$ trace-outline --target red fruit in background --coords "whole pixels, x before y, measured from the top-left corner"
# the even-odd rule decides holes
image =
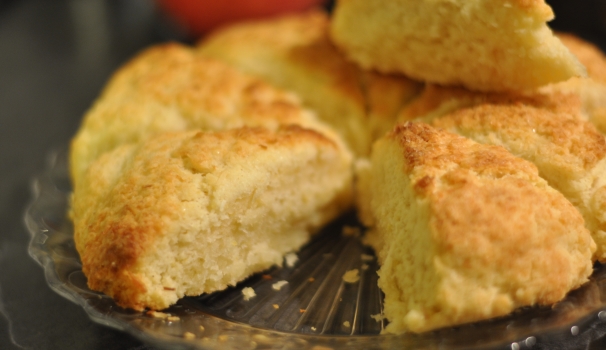
[[[325,0],[157,0],[161,9],[187,29],[189,33],[195,36],[199,36],[209,31],[214,28],[227,23],[248,19],[267,17],[283,13],[301,11],[325,3]]]

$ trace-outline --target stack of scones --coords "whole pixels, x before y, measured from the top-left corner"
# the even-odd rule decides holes
[[[110,295],[122,308],[161,310],[177,302],[179,298],[222,290],[274,265],[280,265],[285,254],[300,249],[321,227],[355,206],[360,220],[368,229],[362,240],[375,250],[380,266],[378,283],[385,295],[384,310],[388,333],[421,332],[505,315],[522,306],[554,304],[587,281],[595,261],[606,261],[606,57],[597,48],[569,34],[553,33],[546,24],[555,15],[542,0],[339,0],[331,17],[320,10],[237,24],[217,30],[194,47],[166,43],[143,51],[115,73],[86,115],[71,145],[70,165],[73,187],[71,210],[76,244],[90,288]]]

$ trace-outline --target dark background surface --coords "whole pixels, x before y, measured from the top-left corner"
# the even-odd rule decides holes
[[[81,116],[92,102],[113,70],[139,50],[153,43],[182,38],[171,24],[155,12],[152,0],[22,0],[0,0],[0,349],[152,349],[127,334],[93,323],[81,308],[50,290],[45,281],[42,268],[27,255],[29,236],[24,226],[22,216],[29,199],[31,177],[44,170],[46,156],[50,150],[65,146],[78,127]],[[552,25],[555,29],[575,32],[606,49],[606,0],[553,1],[549,1],[558,17]],[[578,349],[606,349],[606,340],[601,338],[590,343],[578,344]]]

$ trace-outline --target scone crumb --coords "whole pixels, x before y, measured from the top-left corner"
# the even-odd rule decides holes
[[[242,289],[242,292],[244,300],[247,301],[256,296],[256,294],[253,288],[249,287],[246,287]]]
[[[365,271],[366,270],[370,267],[366,264],[364,264],[361,266],[361,270]]]
[[[155,318],[159,318],[164,319],[169,317],[170,315],[165,313],[151,310],[146,313],[147,315]]]
[[[367,262],[372,261],[374,260],[374,256],[366,254],[361,254],[361,260]]]
[[[345,321],[343,324],[345,327],[350,328],[351,326],[350,322],[349,321]]]
[[[279,309],[279,305],[278,304],[274,304],[272,305],[274,309]]]
[[[288,281],[282,280],[277,282],[273,284],[272,285],[272,289],[276,290],[277,291],[281,290],[281,289],[284,285],[288,284]]]
[[[227,335],[220,335],[218,338],[218,340],[224,342],[228,340],[229,338],[229,336]]]
[[[253,341],[255,341],[262,344],[271,344],[272,342],[272,340],[268,337],[265,335],[260,334],[256,334],[251,337],[255,340]]]
[[[200,331],[205,331],[205,327],[201,325],[199,327]]]
[[[344,282],[349,283],[354,283],[358,282],[360,278],[358,269],[352,269],[354,270],[350,270],[345,273],[342,278]]]
[[[297,263],[299,259],[297,255],[296,254],[291,252],[285,255],[285,262],[287,267],[292,268]]]
[[[316,327],[313,327],[312,325],[311,329],[312,331],[316,331]]]
[[[181,319],[177,316],[168,316],[167,320],[170,321],[178,321]]]
[[[384,319],[384,315],[382,314],[374,314],[376,315],[371,315],[371,319],[372,317],[376,322],[380,322]]]
[[[359,227],[349,226],[343,226],[342,230],[342,234],[345,236],[352,237],[359,237],[361,233]]]
[[[185,339],[195,339],[196,337],[193,333],[189,332],[185,332],[183,336],[184,336]]]

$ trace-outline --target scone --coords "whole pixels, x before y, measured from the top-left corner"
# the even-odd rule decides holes
[[[574,93],[580,96],[584,110],[588,118],[598,129],[601,133],[606,134],[606,57],[596,46],[570,34],[566,34],[558,33],[557,35],[561,40],[587,69],[588,77],[583,78],[579,77],[572,78],[564,82],[548,85],[540,90],[546,93],[554,92]]]
[[[463,108],[475,106],[486,103],[505,104],[519,103],[558,112],[571,114],[583,119],[587,119],[581,108],[581,102],[577,94],[556,92],[543,93],[536,91],[525,93],[516,92],[508,93],[486,93],[473,91],[463,88],[426,84],[422,92],[400,111],[397,122],[402,123],[420,118],[427,120],[431,120]]]
[[[278,86],[295,92],[301,97],[304,104],[317,111],[319,117],[330,125],[342,135],[355,154],[362,156],[368,156],[372,141],[381,136],[394,126],[396,114],[400,107],[419,91],[420,84],[402,76],[381,74],[362,70],[356,65],[347,61],[345,57],[334,47],[328,36],[329,21],[325,12],[318,10],[303,13],[287,15],[273,19],[241,23],[226,27],[213,33],[198,45],[200,52],[212,57],[222,60],[247,73],[257,75]]]
[[[162,44],[148,49],[138,55],[113,75],[101,95],[86,114],[79,130],[72,142],[70,153],[70,165],[73,184],[77,188],[81,178],[91,162],[104,153],[124,144],[138,142],[161,132],[198,129],[209,130],[222,130],[244,126],[261,126],[274,129],[281,125],[295,124],[317,130],[341,144],[339,136],[323,123],[319,122],[313,113],[302,108],[297,97],[272,86],[258,78],[244,74],[219,61],[203,57],[191,48],[176,44]]]
[[[541,179],[534,165],[512,155],[502,147],[479,144],[454,134],[419,123],[408,123],[397,127],[374,145],[369,182],[372,191],[371,206],[377,224],[366,239],[375,249],[380,261],[379,284],[385,295],[384,314],[389,321],[385,331],[389,333],[420,332],[504,315],[521,306],[552,304],[562,299],[567,292],[585,283],[592,272],[591,259],[595,246],[579,212],[558,192]]]
[[[596,259],[606,262],[606,170],[606,141],[594,126],[582,117],[581,107],[577,96],[554,94],[548,95],[536,95],[532,98],[501,95],[485,95],[475,94],[475,100],[456,98],[418,119],[429,123],[434,126],[469,138],[480,143],[503,146],[512,153],[535,164],[541,176],[554,188],[561,192],[583,215],[586,225],[597,244]],[[445,112],[447,104],[459,106],[453,111]],[[426,101],[428,106],[432,105],[431,98]],[[418,102],[417,107],[424,105]]]
[[[137,310],[166,308],[182,297],[221,290],[238,282],[250,275],[281,263],[284,254],[299,248],[308,240],[309,236],[348,207],[351,199],[351,158],[335,141],[316,131],[293,125],[279,127],[274,130],[244,127],[222,132],[196,131],[159,134],[141,143],[123,145],[99,157],[83,175],[79,189],[72,197],[75,241],[90,288],[110,295],[120,306]]]
[[[551,7],[541,0],[528,1],[520,0],[338,0],[331,24],[331,34],[334,41],[350,58],[365,68],[373,68],[386,73],[399,72],[418,80],[447,85],[463,86],[473,90],[486,91],[520,91],[566,80],[572,77],[585,75],[585,69],[545,24],[554,17]]]

